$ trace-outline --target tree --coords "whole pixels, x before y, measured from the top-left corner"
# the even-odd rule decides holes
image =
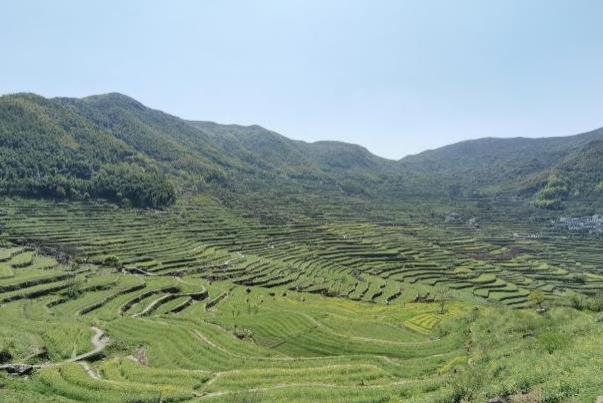
[[[173,186],[163,174],[153,169],[146,170],[141,167],[123,163],[103,166],[97,175],[93,179],[93,184],[92,191],[96,196],[105,198],[116,201],[122,204],[129,204],[136,207],[148,207],[157,208],[171,205],[175,200],[175,192]]]
[[[455,200],[463,197],[463,190],[460,184],[452,184],[450,186],[449,184],[447,191],[449,200]]]
[[[56,185],[55,193],[57,197],[61,198],[65,198],[67,195],[65,188],[62,186],[58,185],[57,187]]]
[[[528,300],[538,307],[539,309],[543,309],[542,305],[545,300],[545,297],[543,292],[538,290],[531,292],[529,296],[528,295]]]
[[[439,312],[440,314],[444,314],[446,305],[452,298],[450,292],[447,288],[443,287],[437,287],[435,291],[435,300],[439,306]]]

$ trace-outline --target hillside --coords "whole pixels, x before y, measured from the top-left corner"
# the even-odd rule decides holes
[[[584,210],[600,199],[603,145],[597,134],[557,139],[489,139],[463,143],[398,161],[383,160],[357,145],[325,141],[313,143],[292,140],[259,126],[238,126],[184,120],[149,108],[124,95],[110,94],[77,99],[22,94],[0,97],[0,395],[5,401],[108,402],[218,401],[357,402],[363,401],[454,402],[594,401],[602,394],[603,287],[602,218],[589,216],[556,220],[562,213],[546,209]],[[152,208],[121,208],[98,199],[108,199],[120,205]]]
[[[538,208],[556,210],[569,209],[576,214],[592,214],[603,207],[601,200],[603,189],[601,182],[601,142],[603,138],[603,128],[575,136],[530,139],[526,138],[515,138],[507,139],[487,138],[462,142],[404,158],[399,162],[402,168],[424,179],[431,178],[433,188],[438,189],[441,194],[447,194],[449,199],[488,198],[503,196],[519,197]]]
[[[534,198],[536,206],[554,209],[563,209],[570,205],[575,210],[592,211],[588,208],[600,209],[603,205],[603,140],[596,140],[589,143],[543,174],[533,178],[525,184],[524,190],[528,194],[535,191]]]
[[[439,177],[440,182],[460,185],[467,194],[474,192],[496,193],[501,191],[516,190],[520,183],[525,180],[559,166],[592,141],[603,139],[603,128],[594,131],[574,136],[543,138],[511,138],[507,139],[487,138],[462,142],[403,158],[400,162],[401,166],[414,172]]]
[[[261,173],[262,176],[285,178],[307,188],[330,190],[337,189],[344,194],[362,194],[376,197],[394,191],[391,181],[397,181],[400,185],[409,176],[397,169],[391,161],[375,156],[363,147],[342,142],[326,141],[311,143],[289,139],[281,135],[258,126],[221,125],[211,122],[202,122],[196,121],[188,123],[210,135],[215,145],[221,149],[223,153],[235,156],[246,164],[247,172]]]
[[[291,140],[257,126],[246,127],[187,121],[147,107],[121,94],[98,95],[80,99],[62,98],[47,99],[33,94],[17,94],[0,97],[0,159],[2,166],[1,191],[5,194],[78,200],[98,197],[141,207],[159,207],[171,204],[177,195],[208,192],[226,199],[236,199],[243,195],[272,193],[285,191],[290,194],[321,194],[325,192],[343,196],[355,194],[376,195],[391,178],[400,176],[389,162],[373,155],[361,147],[342,143],[326,142],[311,144]]]
[[[77,200],[101,198],[139,207],[165,207],[181,196],[205,193],[213,195],[228,203],[257,204],[269,197],[273,203],[286,203],[291,199],[304,200],[329,198],[334,201],[351,197],[371,203],[391,204],[408,197],[447,199],[483,198],[504,195],[518,196],[540,207],[559,209],[574,205],[570,201],[591,201],[598,198],[601,185],[598,152],[603,135],[603,129],[575,136],[534,139],[519,138],[501,139],[488,138],[462,142],[394,161],[377,157],[361,146],[329,141],[310,143],[293,140],[259,126],[223,125],[211,122],[189,121],[147,107],[124,95],[112,93],[81,98],[45,98],[31,94],[17,94],[0,97],[0,188],[2,194]]]
[[[169,181],[161,174],[155,161],[147,158],[125,142],[96,126],[82,116],[72,112],[59,102],[28,94],[0,97],[0,189],[2,193],[39,197],[67,198],[76,200],[99,197],[120,201],[125,199],[137,206],[156,207],[172,203],[175,191]]]

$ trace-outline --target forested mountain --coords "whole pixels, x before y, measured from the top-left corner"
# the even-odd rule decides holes
[[[523,181],[558,166],[593,141],[603,139],[603,128],[591,132],[574,136],[543,138],[488,138],[465,141],[404,158],[399,162],[404,168],[420,174],[437,176],[442,183],[450,185],[454,184],[459,185],[466,194],[475,193],[486,193],[493,194],[508,190],[515,192]]]
[[[71,111],[56,100],[48,100],[32,94],[0,97],[0,189],[1,193],[41,197],[80,199],[99,197],[131,203],[135,205],[156,207],[171,203],[175,196],[173,186],[159,170],[157,164],[118,138],[100,129],[84,117]]]
[[[221,149],[223,153],[235,156],[243,163],[247,172],[273,178],[278,177],[286,178],[306,187],[326,189],[337,189],[344,194],[389,194],[407,185],[413,176],[399,169],[391,161],[375,156],[363,147],[346,143],[330,141],[322,141],[311,143],[289,139],[281,135],[258,126],[221,125],[211,122],[190,121],[191,125],[210,135],[214,144]]]
[[[292,140],[259,126],[222,125],[210,122],[188,121],[147,107],[127,96],[113,93],[82,98],[45,98],[32,94],[17,94],[0,97],[0,190],[3,194],[72,199],[103,198],[138,207],[160,207],[169,205],[180,195],[207,192],[224,199],[239,199],[255,195],[277,198],[287,195],[327,197],[331,195],[349,196],[389,202],[405,196],[449,198],[485,197],[508,195],[522,197],[539,207],[559,209],[576,200],[600,200],[603,189],[602,169],[603,129],[575,136],[534,139],[519,138],[503,139],[488,138],[462,142],[394,161],[375,156],[363,147],[339,142],[323,141],[312,143]]]
[[[579,210],[592,206],[599,207],[603,205],[603,140],[595,140],[585,145],[558,164],[539,175],[534,176],[525,182],[522,190],[529,195],[534,193],[533,199],[536,206],[551,209],[564,209],[567,204],[573,205]]]
[[[78,199],[98,197],[141,207],[159,207],[171,204],[178,194],[208,192],[227,198],[247,196],[251,193],[276,193],[306,194],[373,195],[389,190],[394,179],[401,183],[403,175],[391,162],[373,155],[360,146],[334,142],[306,143],[292,140],[257,126],[220,125],[206,122],[189,122],[145,106],[122,94],[108,94],[77,99],[71,98],[46,99],[32,94],[16,94],[0,97],[0,163],[3,169],[0,178],[1,193],[27,196]]]

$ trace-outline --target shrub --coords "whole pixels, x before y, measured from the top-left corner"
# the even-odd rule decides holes
[[[578,293],[571,293],[569,297],[570,306],[575,309],[580,311],[586,309],[588,305],[588,302],[586,298],[582,295]]]
[[[118,257],[114,255],[109,255],[103,260],[103,264],[107,266],[115,267],[119,267],[120,265],[120,261]]]
[[[65,293],[66,298],[71,299],[77,299],[82,293],[81,287],[81,283],[77,278],[73,277],[68,280],[68,286]]]
[[[0,351],[0,364],[4,364],[10,362],[12,359],[13,358],[11,353],[6,348]]]
[[[603,292],[598,292],[589,302],[589,309],[595,312],[603,312]]]
[[[542,305],[545,299],[544,293],[538,290],[531,292],[528,298],[532,303],[542,309]]]
[[[549,354],[552,354],[556,351],[563,348],[567,345],[569,341],[569,337],[565,334],[558,331],[548,330],[541,333],[538,337],[538,341]]]

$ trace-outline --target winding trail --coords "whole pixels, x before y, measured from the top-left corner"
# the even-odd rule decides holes
[[[97,371],[90,366],[88,362],[82,361],[80,364],[88,375],[90,377],[96,380],[103,380],[103,379]]]
[[[82,362],[82,364],[91,377],[96,378],[93,374],[96,374],[85,361],[89,360],[93,360],[101,357],[104,350],[107,346],[109,341],[104,332],[98,327],[93,326],[89,329],[93,330],[94,334],[90,340],[94,347],[93,350],[81,354],[66,360],[52,363],[46,363],[34,365],[23,364],[17,363],[4,365],[0,366],[0,370],[8,370],[20,366],[30,367],[32,369],[40,369],[58,366],[69,363],[78,362]]]
[[[108,344],[108,339],[102,330],[92,325],[91,329],[95,333],[91,339],[94,349],[88,352],[79,355],[63,362],[63,363],[72,362],[84,361],[90,359],[97,358],[102,352]]]

